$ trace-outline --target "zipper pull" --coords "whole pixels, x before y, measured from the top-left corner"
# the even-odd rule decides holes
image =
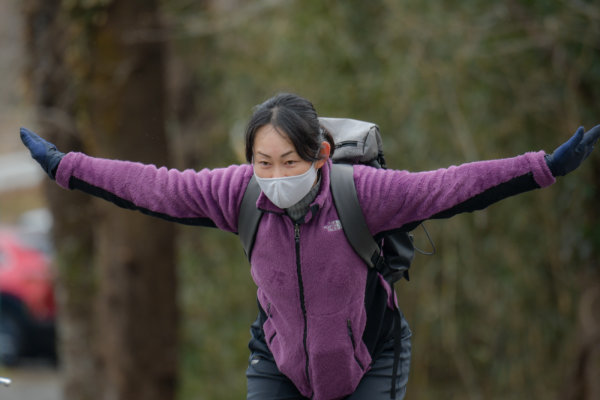
[[[300,237],[300,229],[299,224],[295,224],[295,240],[298,241],[299,241]]]

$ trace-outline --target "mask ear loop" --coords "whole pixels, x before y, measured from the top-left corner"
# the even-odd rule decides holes
[[[323,146],[322,142],[326,141],[326,136],[324,128],[321,126],[319,126],[319,137],[318,139],[319,147],[315,156],[317,160],[315,161],[321,160],[321,156],[320,155],[322,148],[323,150]]]

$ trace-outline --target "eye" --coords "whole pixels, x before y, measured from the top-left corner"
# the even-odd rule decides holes
[[[257,166],[258,164],[259,166],[265,168],[263,167],[267,167],[271,164],[267,161],[264,160],[260,160],[256,162]]]
[[[296,160],[287,160],[285,163],[286,166],[292,167],[297,165],[298,161]]]

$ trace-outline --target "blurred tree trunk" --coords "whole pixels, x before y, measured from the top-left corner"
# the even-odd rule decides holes
[[[59,356],[63,374],[64,397],[68,400],[89,400],[97,398],[102,388],[100,355],[95,344],[99,333],[94,306],[97,293],[93,255],[93,211],[90,197],[80,193],[70,193],[58,188],[54,182],[47,181],[46,186],[47,200],[54,218],[53,239],[56,251],[55,263],[56,273],[56,292],[59,312],[57,321]],[[65,40],[69,39],[60,20],[60,0],[29,0],[23,3],[27,66],[26,76],[30,97],[35,107],[41,135],[56,144],[59,149],[81,150],[82,145],[74,118],[74,90],[70,83],[69,71],[64,62]]]
[[[108,398],[156,400],[171,399],[175,395],[177,341],[176,280],[174,257],[174,228],[172,224],[128,211],[116,209],[111,204],[103,203],[99,206],[98,233],[98,265],[101,271],[100,304],[101,325],[107,328],[103,347],[111,391]],[[167,144],[165,132],[165,65],[163,43],[155,36],[160,33],[157,2],[145,0],[113,2],[101,17],[106,20],[91,35],[91,58],[94,62],[85,85],[89,93],[89,124],[86,128],[98,143],[98,153],[109,157],[155,163],[159,165],[167,165]]]
[[[177,331],[176,280],[174,260],[174,228],[171,224],[117,208],[108,203],[50,188],[49,202],[57,221],[56,240],[60,263],[59,294],[61,313],[62,354],[65,371],[66,399],[174,399],[177,373]],[[165,64],[157,2],[142,0],[128,1],[70,2],[31,0],[24,4],[28,36],[29,74],[34,101],[40,110],[41,134],[56,142],[63,151],[82,149],[89,154],[166,165],[168,153],[165,130]],[[96,266],[97,284],[91,265]]]
[[[588,274],[582,279],[585,283],[583,294],[579,306],[579,317],[580,325],[583,335],[580,358],[585,366],[584,371],[580,378],[585,389],[580,399],[585,400],[600,399],[600,343],[600,223],[600,212],[598,208],[600,201],[600,156],[597,149],[595,154],[591,158],[588,168],[592,168],[591,183],[593,189],[587,207],[590,215],[588,231],[591,237],[591,251],[588,257]],[[587,109],[591,111],[594,119],[593,123],[598,124],[597,106],[600,99],[599,92],[592,89],[598,89],[598,75],[591,71],[592,80],[589,76],[582,80],[579,89]],[[600,52],[598,48],[599,41],[596,35],[594,41],[596,45],[593,53],[596,60],[600,59]]]
[[[584,379],[587,384],[587,397],[584,399],[600,399],[600,362],[600,261],[600,229],[597,222],[600,221],[600,213],[597,206],[600,202],[600,185],[596,184],[596,189],[590,202],[591,220],[595,222],[595,236],[590,257],[590,262],[592,279],[590,279],[589,283],[580,306],[580,321],[584,336],[583,344],[590,346],[585,349],[589,352],[585,358],[587,361],[587,371]],[[592,182],[600,183],[600,159],[597,153],[593,163],[593,169]]]
[[[589,182],[590,188],[584,205],[588,216],[587,221],[582,223],[581,230],[587,242],[587,248],[580,274],[580,298],[577,306],[578,328],[578,340],[572,373],[567,381],[561,397],[568,400],[593,400],[600,399],[600,336],[600,227],[600,212],[598,208],[600,201],[600,156],[597,149],[581,167],[591,169],[592,173]],[[589,130],[595,124],[600,123],[597,112],[597,107],[600,97],[598,90],[598,75],[590,71],[583,71],[577,82],[576,90],[584,107],[583,115],[587,115],[588,109],[591,117],[589,126],[584,127]],[[600,60],[600,51],[598,51],[598,35],[591,41],[597,45],[589,54],[592,60]]]
[[[600,341],[600,228],[598,224],[600,217],[597,206],[600,202],[600,162],[597,154],[593,154],[587,167],[593,170],[591,182],[596,183],[592,191],[587,209],[589,210],[589,225],[583,228],[590,238],[590,251],[581,272],[581,294],[577,309],[578,323],[578,340],[571,375],[567,381],[561,398],[568,400],[593,400],[600,399]]]

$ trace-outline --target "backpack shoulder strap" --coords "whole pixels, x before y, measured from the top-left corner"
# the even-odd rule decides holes
[[[333,164],[331,169],[330,182],[334,203],[342,225],[346,238],[360,257],[366,262],[369,267],[375,267],[379,269],[384,260],[381,254],[381,249],[370,233],[363,213],[359,203],[353,176],[353,166],[348,164]]]
[[[255,206],[260,193],[260,188],[254,176],[253,175],[248,184],[241,203],[238,219],[238,232],[244,251],[249,261],[250,259],[258,225],[263,213]]]

